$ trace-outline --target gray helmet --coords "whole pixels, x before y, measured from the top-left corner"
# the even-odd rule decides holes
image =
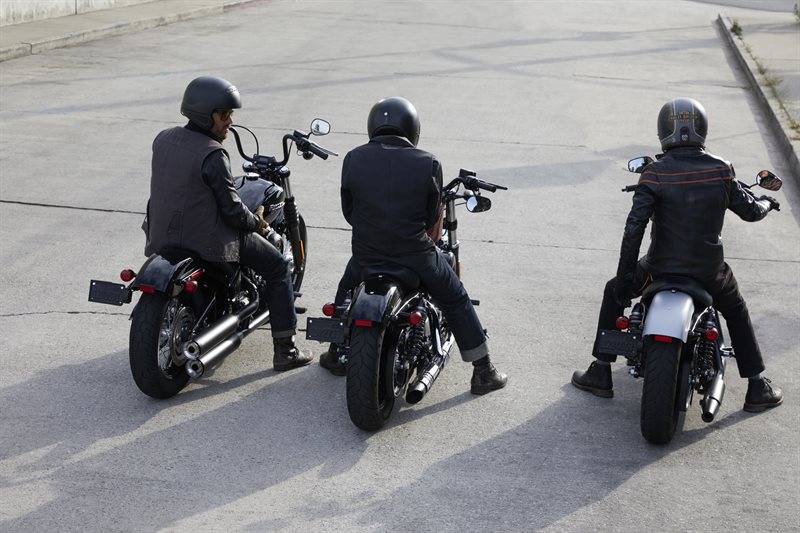
[[[407,99],[400,97],[391,97],[380,100],[373,106],[369,113],[367,127],[368,134],[371,139],[379,135],[397,135],[407,138],[415,147],[419,139],[420,129],[420,121],[415,107]]]
[[[213,125],[212,113],[216,110],[225,109],[241,109],[241,100],[237,88],[229,82],[221,78],[210,76],[202,76],[191,81],[185,90],[181,106],[181,114],[187,117],[192,122],[203,129],[210,130]]]
[[[702,105],[694,99],[688,98],[675,98],[662,106],[658,118],[658,136],[663,150],[666,151],[672,148],[684,146],[691,146],[704,147],[708,129],[708,122],[707,115]]]

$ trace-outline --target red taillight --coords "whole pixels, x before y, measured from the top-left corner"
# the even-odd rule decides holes
[[[189,281],[190,280],[196,280],[200,278],[204,273],[204,269],[198,269],[188,276]]]
[[[673,338],[668,336],[655,335],[653,339],[657,342],[667,343],[671,343],[673,342]]]
[[[717,340],[719,336],[719,331],[715,328],[714,327],[707,329],[705,332],[705,338],[710,341],[712,341],[712,342]]]
[[[413,326],[419,325],[422,322],[423,316],[419,311],[414,311],[408,314],[408,323]]]
[[[198,287],[198,283],[195,281],[190,279],[184,283],[184,290],[188,293],[192,293],[196,292]]]
[[[322,311],[325,316],[330,317],[334,316],[336,308],[334,304],[332,303],[327,303],[322,306]]]
[[[133,270],[129,269],[125,269],[120,272],[120,279],[124,282],[129,282],[135,278],[136,274]]]
[[[150,285],[142,285],[138,288],[144,293],[152,294],[156,292],[155,287]]]
[[[628,317],[624,316],[621,316],[616,319],[616,325],[617,329],[622,330],[626,330],[629,326],[629,321]]]
[[[362,327],[371,327],[373,326],[373,322],[369,320],[355,320],[354,322],[355,326]]]

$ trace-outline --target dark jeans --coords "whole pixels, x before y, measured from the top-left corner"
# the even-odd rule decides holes
[[[240,264],[249,267],[266,280],[266,290],[261,295],[266,301],[267,306],[270,311],[270,321],[273,338],[288,337],[294,335],[297,321],[294,303],[294,293],[287,261],[279,251],[258,233],[251,232],[242,234],[240,242]]]
[[[699,280],[712,297],[714,307],[724,316],[731,339],[730,343],[734,350],[740,377],[749,377],[757,375],[765,369],[761,353],[758,345],[745,301],[739,291],[737,282],[728,264],[725,263],[723,268],[713,276]],[[614,288],[617,278],[611,278],[605,287],[598,323],[598,334],[600,329],[615,329],[615,321],[625,310],[614,301]],[[634,297],[639,296],[646,286],[652,281],[652,277],[642,267],[640,262],[634,275]],[[617,357],[597,353],[597,339],[593,348],[593,356],[603,361],[614,362]]]
[[[382,261],[403,266],[415,272],[420,278],[421,282],[443,313],[452,331],[464,361],[473,361],[488,355],[485,333],[476,312],[464,287],[445,257],[439,253],[433,253],[393,258]],[[338,306],[343,302],[348,291],[355,289],[362,280],[362,268],[381,262],[363,261],[351,256],[338,287],[335,302]]]

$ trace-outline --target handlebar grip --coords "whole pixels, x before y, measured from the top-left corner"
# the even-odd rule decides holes
[[[635,184],[633,185],[629,185],[620,190],[622,191],[620,192],[634,192],[636,189],[638,185],[639,184]]]
[[[498,186],[483,181],[474,177],[461,177],[462,181],[467,188],[472,189],[477,189],[475,188],[486,190],[490,192],[496,192]]]
[[[328,159],[329,154],[312,142],[310,142],[308,146],[308,150],[319,157],[324,160]]]

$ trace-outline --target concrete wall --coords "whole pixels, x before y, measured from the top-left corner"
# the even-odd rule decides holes
[[[85,13],[101,9],[139,4],[157,0],[0,0],[0,26],[34,21],[49,18]]]

